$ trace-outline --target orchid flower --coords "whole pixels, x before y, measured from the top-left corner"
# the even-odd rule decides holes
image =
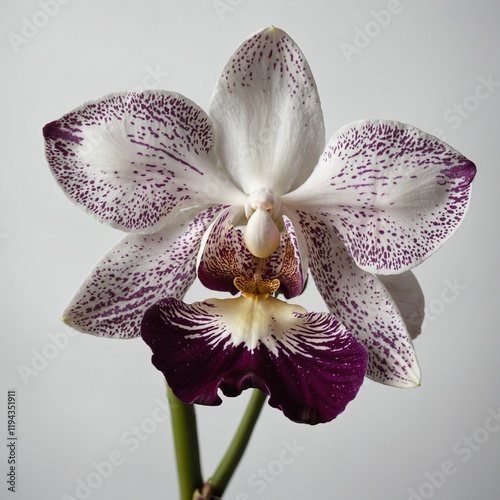
[[[402,387],[419,385],[420,373],[411,340],[417,333],[423,317],[422,294],[411,269],[437,250],[455,231],[467,211],[475,165],[444,142],[413,127],[395,121],[361,120],[342,127],[325,145],[325,130],[318,92],[308,64],[294,41],[284,32],[272,26],[253,35],[236,50],[224,68],[212,96],[208,113],[180,94],[164,91],[112,94],[78,108],[44,127],[47,157],[56,180],[71,200],[102,222],[130,233],[104,256],[83,283],[64,313],[65,321],[77,330],[106,337],[127,338],[139,336],[141,317],[153,304],[157,315],[146,320],[146,326],[166,314],[182,335],[196,338],[195,352],[203,359],[212,348],[222,349],[231,342],[237,359],[229,372],[228,392],[238,392],[250,383],[262,386],[263,368],[252,381],[231,371],[243,370],[250,351],[267,348],[265,364],[277,360],[276,371],[281,374],[288,352],[307,356],[317,377],[322,354],[340,344],[351,332],[369,353],[367,376],[381,383]],[[256,279],[254,288],[231,281],[220,264],[228,228],[243,227],[242,241],[250,256],[266,261],[287,300],[300,294],[309,270],[331,314],[309,313],[268,296],[273,289]],[[198,273],[208,287],[244,293],[232,302],[209,301],[189,306],[180,301]],[[258,319],[237,343],[234,331],[243,328],[231,311],[251,309],[256,303],[259,315],[278,318],[265,336],[266,322]],[[282,252],[293,252],[297,264],[291,277],[276,267]],[[216,401],[214,385],[202,394],[190,392],[189,399]],[[182,360],[182,345],[170,346]],[[238,269],[249,269],[254,264],[244,261]],[[330,367],[342,361],[329,357]],[[222,368],[213,377],[219,381]],[[190,323],[194,331],[181,327]]]
[[[233,299],[212,299],[192,304],[186,304],[171,296],[158,302],[147,310],[142,321],[142,336],[153,352],[152,362],[164,375],[175,395],[183,402],[210,405],[220,404],[219,389],[228,396],[236,396],[249,387],[257,388],[270,396],[269,404],[279,409],[293,421],[312,424],[329,421],[336,417],[356,395],[364,379],[368,358],[366,349],[331,313],[308,313],[302,306],[286,303],[270,295],[282,289],[285,295],[302,291],[300,260],[292,239],[287,235],[281,235],[280,244],[270,259],[254,257],[245,245],[242,232],[230,223],[230,213],[217,220],[217,227],[209,232],[199,264],[199,276],[214,289],[238,290],[242,295]]]

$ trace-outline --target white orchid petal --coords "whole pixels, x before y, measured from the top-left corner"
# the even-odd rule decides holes
[[[136,338],[140,333],[139,327],[144,311],[157,301],[166,296],[182,297],[193,281],[196,275],[195,266],[196,257],[203,234],[222,207],[215,207],[201,211],[192,211],[180,213],[171,223],[159,232],[151,235],[128,234],[104,256],[84,281],[63,314],[63,320],[71,327],[84,333],[113,338]]]
[[[126,231],[146,233],[153,233],[166,224],[178,210],[208,203],[228,203],[243,202],[242,195],[222,172],[218,170],[213,149],[213,132],[211,120],[196,104],[179,94],[162,91],[145,91],[140,93],[116,93],[85,104],[44,127],[47,159],[58,183],[71,200],[104,223]]]
[[[410,126],[396,122],[374,120],[351,123],[338,131],[329,143],[319,164],[306,183],[294,192],[282,197],[282,203],[315,213],[330,222],[359,266],[376,274],[391,274],[404,271],[417,265],[440,247],[453,233],[461,222],[468,208],[471,186],[476,170],[474,164],[452,148],[438,139]]]
[[[323,118],[315,83],[308,65],[301,51],[289,36],[278,28],[270,27],[255,34],[244,42],[231,57],[223,70],[212,97],[209,113],[214,122],[217,154],[238,187],[248,194],[259,188],[270,188],[280,195],[304,182],[312,171],[323,149],[325,140]]]
[[[407,271],[400,274],[394,275],[381,275],[377,277],[384,285],[399,309],[404,320],[411,338],[414,339],[420,334],[425,314],[424,308],[425,302],[424,295],[416,277],[411,271]]]
[[[390,294],[376,277],[360,269],[351,258],[345,247],[334,231],[323,222],[309,214],[302,212],[299,215],[304,232],[308,245],[311,272],[317,287],[331,312],[364,344],[369,354],[369,364],[367,376],[377,382],[398,387],[414,387],[420,384],[420,371],[412,343],[403,318]]]

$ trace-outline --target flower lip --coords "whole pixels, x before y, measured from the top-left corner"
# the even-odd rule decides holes
[[[279,409],[293,421],[314,425],[334,419],[356,395],[363,382],[368,358],[366,350],[333,315],[326,313],[308,313],[301,307],[283,302],[273,297],[264,298],[255,295],[231,299],[213,299],[188,305],[172,297],[161,300],[145,312],[141,327],[142,337],[153,351],[152,362],[162,372],[175,395],[184,403],[191,404],[217,405],[222,402],[219,392],[231,397],[237,396],[248,387],[256,387],[270,395],[269,404]]]

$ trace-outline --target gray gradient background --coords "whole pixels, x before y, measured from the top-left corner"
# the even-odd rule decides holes
[[[440,251],[416,270],[427,299],[429,313],[424,332],[415,342],[424,380],[419,389],[399,390],[365,382],[359,396],[335,422],[314,427],[291,423],[275,410],[266,406],[248,451],[225,496],[226,500],[264,499],[407,500],[413,488],[423,498],[454,500],[494,500],[500,496],[500,431],[491,426],[490,412],[500,413],[498,305],[498,162],[500,87],[496,84],[477,101],[473,97],[481,77],[500,82],[500,3],[496,0],[468,1],[306,1],[222,0],[229,8],[220,19],[212,1],[69,1],[16,53],[7,34],[21,34],[25,16],[29,21],[42,10],[37,1],[2,2],[0,9],[1,93],[0,270],[1,379],[0,410],[0,497],[33,500],[60,500],[65,493],[76,498],[77,480],[96,479],[94,465],[119,452],[122,463],[90,495],[91,500],[176,499],[176,481],[169,420],[157,403],[165,400],[162,377],[150,363],[150,349],[139,340],[113,341],[82,335],[70,337],[58,318],[77,286],[101,255],[122,236],[119,232],[97,223],[68,201],[53,181],[43,156],[42,126],[87,100],[115,91],[153,85],[182,93],[206,109],[218,74],[233,50],[250,34],[271,23],[286,30],[302,49],[311,66],[321,95],[328,137],[344,124],[360,118],[397,119],[430,132],[440,129],[448,142],[477,163],[479,171],[470,210],[462,227]],[[208,476],[214,469],[243,410],[248,394],[217,407],[198,409],[204,473]],[[14,495],[6,490],[6,390],[18,390],[18,492]],[[348,62],[340,45],[354,42],[355,33],[391,4],[401,11]],[[326,310],[312,286],[298,302],[310,310]],[[430,481],[443,466],[453,470],[437,488]],[[210,293],[196,285],[187,300],[205,299]],[[283,455],[284,442],[300,446],[297,456]],[[135,425],[148,432],[140,442],[130,439]],[[157,82],[148,77],[148,66],[165,72]],[[454,105],[475,108],[459,120]],[[25,367],[36,371],[23,381],[18,369]],[[68,344],[54,348],[54,335]],[[36,362],[37,352],[52,358]],[[269,478],[256,479],[261,469]]]

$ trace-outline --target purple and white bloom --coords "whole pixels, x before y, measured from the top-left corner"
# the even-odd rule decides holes
[[[286,299],[299,295],[309,270],[332,315],[364,345],[369,355],[367,376],[379,382],[404,388],[419,385],[420,373],[411,340],[418,332],[423,316],[422,292],[410,270],[432,254],[453,234],[467,211],[475,165],[444,142],[413,127],[392,121],[361,120],[342,127],[325,146],[325,132],[319,97],[308,63],[294,41],[284,32],[271,26],[253,35],[240,46],[223,69],[212,97],[208,114],[183,95],[165,91],[113,94],[80,107],[44,127],[47,158],[56,179],[69,198],[102,222],[130,233],[104,256],[83,283],[63,315],[67,323],[77,330],[106,337],[125,338],[139,336],[142,314],[160,299],[172,318],[209,318],[204,325],[211,331],[193,333],[208,346],[236,344],[228,307],[214,301],[202,306],[181,305],[180,300],[195,278],[198,258],[200,279],[210,287],[239,291],[213,270],[225,227],[243,227],[243,244],[256,259],[279,259],[281,242],[300,259],[294,277],[282,278],[281,269],[276,275]],[[318,333],[318,345],[305,331],[317,333],[322,320],[330,322],[326,329],[337,336],[340,326],[331,318],[311,316],[283,304],[276,306],[286,319],[271,329],[273,337],[287,339],[283,345],[277,339],[270,350],[287,349],[291,328],[297,328],[303,341],[298,353],[309,342],[309,360],[315,357],[324,338]],[[262,332],[244,337],[237,347],[245,352],[262,349],[267,339]],[[271,298],[266,298],[260,310],[270,312]],[[246,309],[250,299],[237,298],[235,303]],[[231,390],[238,391],[246,384],[242,378]],[[333,347],[325,337],[322,349]],[[265,321],[251,328],[264,328]]]
[[[226,396],[236,396],[249,387],[257,388],[270,395],[269,404],[279,409],[293,421],[311,424],[328,422],[337,416],[356,395],[363,382],[367,367],[368,357],[366,349],[339,321],[332,313],[309,313],[301,306],[287,303],[269,295],[281,289],[287,295],[296,288],[301,288],[299,259],[290,238],[282,235],[279,247],[270,258],[265,259],[254,257],[246,247],[241,230],[231,227],[227,215],[209,235],[205,247],[211,249],[201,257],[199,269],[203,279],[221,289],[234,288],[242,293],[239,297],[230,299],[212,299],[188,305],[172,296],[161,300],[147,310],[142,321],[142,336],[153,352],[152,362],[164,375],[174,394],[185,403],[216,405],[222,402],[218,394],[219,388]]]

